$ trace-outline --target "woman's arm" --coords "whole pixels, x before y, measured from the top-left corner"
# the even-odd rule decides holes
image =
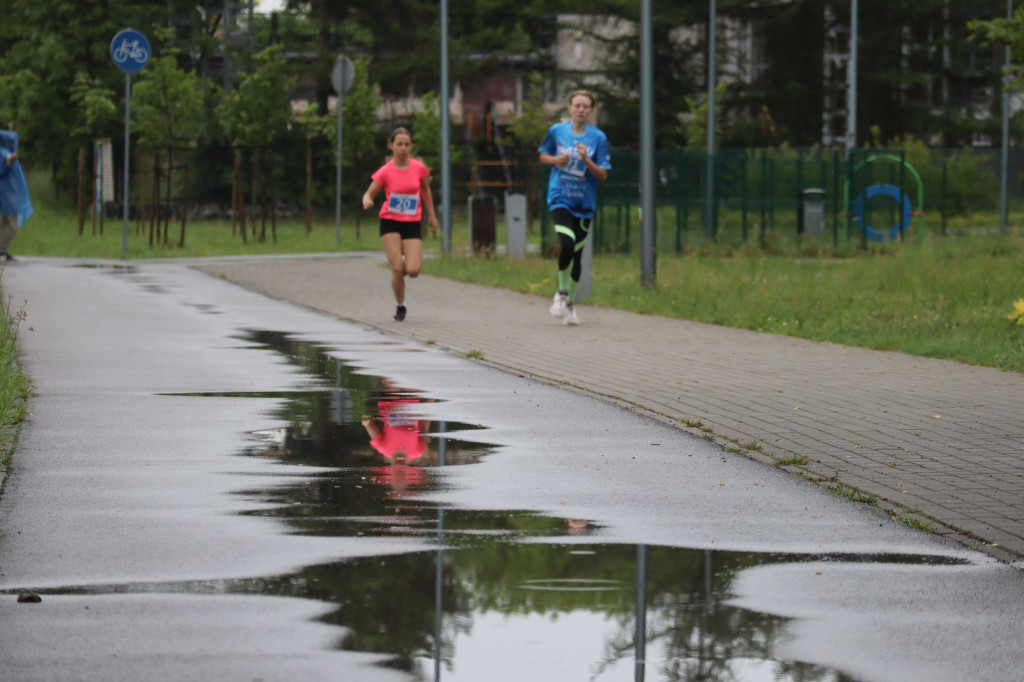
[[[371,181],[370,185],[364,194],[362,200],[364,210],[369,210],[373,207],[375,198],[382,188],[382,186],[375,180]]]
[[[421,194],[424,207],[427,213],[427,218],[428,224],[432,232],[436,232],[438,226],[438,222],[436,216],[432,193],[428,177],[421,178]]]
[[[577,150],[589,171],[595,178],[599,182],[604,182],[608,176],[607,170],[597,165],[589,156],[587,152],[586,145],[582,144],[577,146]]]
[[[374,421],[369,416],[364,416],[361,421],[361,422],[371,439],[378,437],[381,433],[380,429]]]
[[[558,155],[553,155],[542,152],[539,155],[540,164],[557,166],[564,169],[568,162],[568,155],[564,154]]]

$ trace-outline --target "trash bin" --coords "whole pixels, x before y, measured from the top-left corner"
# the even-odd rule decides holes
[[[798,235],[822,235],[825,231],[826,216],[825,191],[819,188],[807,188],[798,193],[797,230]]]
[[[470,241],[473,252],[482,251],[489,254],[495,252],[496,242],[496,209],[493,197],[470,197]]]

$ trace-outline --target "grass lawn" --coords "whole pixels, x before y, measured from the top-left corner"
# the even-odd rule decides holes
[[[741,247],[727,254],[701,252],[657,257],[655,285],[642,287],[639,257],[635,255],[595,255],[592,272],[592,296],[584,303],[843,344],[895,351],[1020,371],[1024,370],[1024,327],[1008,320],[1016,302],[1024,297],[1024,239],[998,234],[978,234],[965,237],[933,236],[862,252],[817,257],[793,254],[770,254]],[[427,264],[426,273],[549,296],[554,292],[557,266],[553,259],[536,256],[522,260],[444,257]]]

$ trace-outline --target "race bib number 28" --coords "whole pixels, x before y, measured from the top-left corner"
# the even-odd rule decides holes
[[[416,216],[418,208],[418,196],[409,194],[399,194],[395,193],[390,195],[388,205],[388,211],[393,214]]]

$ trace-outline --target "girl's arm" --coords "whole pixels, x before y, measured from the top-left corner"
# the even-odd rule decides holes
[[[568,155],[564,154],[558,155],[554,155],[543,152],[539,153],[539,160],[541,164],[556,166],[564,169],[568,162]]]
[[[370,185],[364,194],[362,200],[364,210],[369,210],[373,207],[375,198],[382,188],[382,186],[375,180],[371,181]]]
[[[381,431],[377,424],[368,416],[364,416],[361,422],[371,439],[378,437],[381,433]]]
[[[438,226],[429,178],[425,177],[421,179],[421,194],[424,206],[426,210],[428,224],[432,232],[436,232]]]
[[[577,150],[589,171],[595,178],[599,182],[604,182],[608,176],[607,170],[599,166],[591,159],[587,153],[586,146],[582,144],[579,144]]]

